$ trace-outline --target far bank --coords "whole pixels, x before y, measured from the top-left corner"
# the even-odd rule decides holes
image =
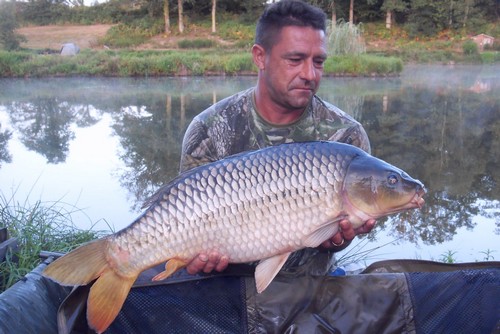
[[[185,51],[169,50],[164,51],[152,50],[131,51],[127,50],[99,50],[85,49],[73,56],[62,56],[57,53],[42,53],[35,51],[16,51],[12,52],[0,51],[0,77],[102,76],[123,77],[174,76],[253,75],[257,73],[250,54],[242,51],[228,53],[228,52],[208,50]],[[329,76],[397,76],[403,69],[403,61],[396,57],[389,57],[374,55],[364,54],[357,56],[332,56],[325,62],[324,75]]]

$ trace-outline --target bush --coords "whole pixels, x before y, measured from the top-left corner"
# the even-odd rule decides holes
[[[178,47],[182,49],[191,49],[206,48],[210,48],[215,47],[217,43],[215,41],[208,39],[196,39],[192,40],[180,40],[178,43]]]
[[[491,64],[495,63],[500,62],[500,52],[492,52],[489,51],[481,53],[480,58],[481,56],[481,62],[484,64]]]
[[[474,55],[478,54],[478,48],[477,44],[473,41],[472,40],[468,40],[463,43],[462,48],[465,55]]]
[[[0,45],[3,49],[8,50],[16,50],[20,48],[20,43],[26,40],[24,36],[15,33],[15,29],[19,26],[18,25],[15,15],[15,10],[14,3],[8,2],[0,2]]]
[[[140,29],[131,27],[123,24],[118,24],[118,25],[111,27],[106,34],[106,36],[101,39],[99,44],[107,45],[111,47],[122,48],[130,47],[142,44],[148,39],[148,34]]]

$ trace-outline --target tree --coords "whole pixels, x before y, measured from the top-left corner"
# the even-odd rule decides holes
[[[381,8],[382,10],[386,12],[386,26],[387,30],[392,28],[393,18],[393,13],[396,11],[405,11],[407,8],[407,4],[402,0],[385,0]]]
[[[183,33],[184,31],[183,14],[183,0],[178,0],[178,25],[179,33]]]
[[[337,19],[336,11],[335,2],[336,1],[332,0],[330,6],[332,13],[331,17],[332,25],[332,30],[335,27]]]
[[[170,34],[171,32],[170,26],[169,7],[169,0],[164,0],[163,13],[164,11],[164,18],[165,32],[166,34]]]
[[[4,49],[9,50],[15,50],[19,48],[21,42],[26,40],[24,36],[15,33],[15,29],[19,26],[18,25],[15,14],[15,2],[0,2],[0,44]]]
[[[216,6],[217,0],[212,0],[212,8],[211,12],[212,20],[212,33],[216,33]]]
[[[350,25],[353,25],[354,21],[354,15],[353,10],[354,4],[354,0],[350,0],[349,13],[349,21]]]

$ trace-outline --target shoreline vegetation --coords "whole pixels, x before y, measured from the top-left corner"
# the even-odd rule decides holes
[[[33,77],[90,76],[130,77],[183,76],[217,76],[256,75],[257,71],[252,61],[251,54],[246,51],[227,52],[219,50],[124,50],[99,50],[85,49],[73,56],[62,56],[57,53],[40,53],[36,51],[0,51],[0,77],[8,78]],[[365,54],[351,56],[333,56],[328,58],[324,65],[324,76],[398,76],[403,69],[403,61],[399,58]]]
[[[96,231],[91,228],[87,230],[77,228],[72,219],[76,214],[85,215],[83,211],[71,204],[59,201],[48,202],[37,201],[31,204],[27,199],[19,203],[15,198],[15,194],[9,197],[0,192],[0,228],[7,229],[7,236],[16,239],[12,246],[0,251],[5,257],[0,259],[0,294],[20,280],[40,263],[40,255],[42,251],[59,252],[68,252],[81,244],[108,235],[112,231]],[[0,240],[1,245],[3,240]]]

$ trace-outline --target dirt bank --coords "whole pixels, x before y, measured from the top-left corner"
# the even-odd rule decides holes
[[[21,44],[22,47],[33,49],[52,49],[59,50],[64,43],[72,42],[79,46],[81,49],[92,48],[96,46],[99,38],[103,37],[112,25],[68,25],[58,26],[54,25],[44,26],[37,26],[25,27],[17,29],[16,32],[26,37],[27,42]]]

